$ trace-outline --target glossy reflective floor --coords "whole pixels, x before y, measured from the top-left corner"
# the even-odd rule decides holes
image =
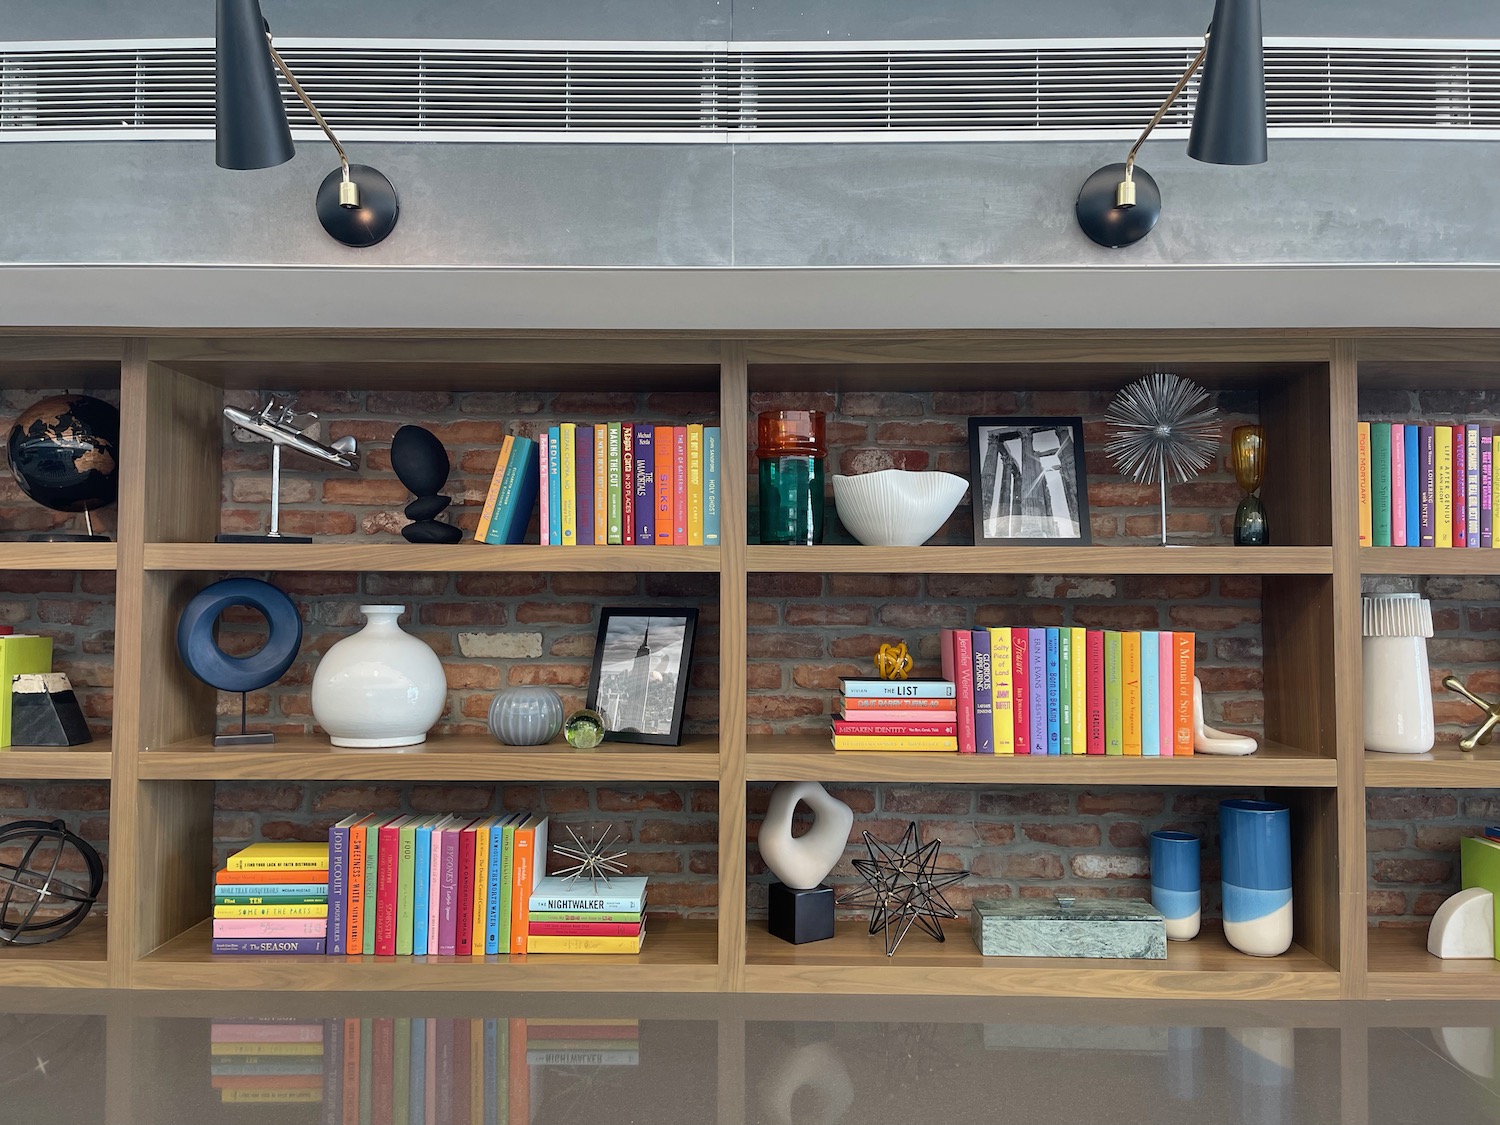
[[[873,1000],[865,998],[330,995],[75,993],[53,990],[0,994],[0,1122],[175,1125],[602,1125],[639,1122],[654,1125],[887,1125],[935,1122],[1286,1125],[1500,1123],[1500,1006],[1492,1004],[1160,1004],[1019,1000]]]

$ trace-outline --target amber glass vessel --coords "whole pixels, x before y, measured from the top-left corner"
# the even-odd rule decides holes
[[[1232,465],[1237,483],[1246,494],[1237,508],[1234,524],[1234,545],[1264,546],[1270,543],[1267,516],[1263,505],[1256,493],[1262,484],[1266,449],[1264,427],[1257,425],[1243,425],[1233,429],[1230,442]]]
[[[825,514],[825,414],[815,411],[784,410],[761,413],[758,418],[759,500],[760,543],[764,544],[811,545],[822,543]]]

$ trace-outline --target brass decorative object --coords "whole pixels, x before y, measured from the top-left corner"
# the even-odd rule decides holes
[[[1266,450],[1265,429],[1259,425],[1243,425],[1235,427],[1231,434],[1230,444],[1232,468],[1239,487],[1246,493],[1236,510],[1234,525],[1234,545],[1265,546],[1270,544],[1267,516],[1262,502],[1256,494],[1263,481]]]
[[[1452,675],[1448,675],[1442,680],[1443,686],[1467,699],[1486,713],[1486,718],[1468,735],[1459,741],[1460,750],[1472,753],[1480,743],[1489,743],[1494,729],[1500,722],[1500,703],[1490,703],[1480,698],[1471,692]]]
[[[904,641],[896,645],[882,644],[874,658],[874,664],[882,680],[906,679],[913,666],[913,660]]]

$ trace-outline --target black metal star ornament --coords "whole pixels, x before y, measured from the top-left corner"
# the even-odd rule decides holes
[[[897,846],[891,847],[874,838],[868,831],[861,833],[869,856],[855,859],[852,864],[867,884],[839,897],[838,903],[870,907],[871,913],[869,934],[883,933],[886,955],[893,956],[907,932],[914,924],[939,942],[945,942],[941,919],[957,919],[960,915],[945,899],[941,890],[968,877],[969,871],[937,871],[937,862],[941,841],[921,842],[916,822],[911,822]]]

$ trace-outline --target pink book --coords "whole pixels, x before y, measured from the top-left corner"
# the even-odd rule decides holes
[[[956,683],[955,674],[954,645],[954,630],[950,628],[942,628],[940,632],[940,644],[941,678],[952,683]]]
[[[1467,484],[1465,430],[1463,424],[1451,427],[1453,432],[1452,451],[1452,546],[1458,548],[1467,547]]]
[[[538,490],[539,510],[539,545],[550,545],[550,527],[549,520],[550,512],[548,478],[549,434],[544,429],[538,436],[537,447],[540,486]]]
[[[1391,441],[1391,479],[1392,513],[1391,530],[1393,546],[1407,546],[1406,529],[1405,448],[1405,425],[1393,423]]]
[[[213,923],[213,936],[223,938],[327,937],[327,918],[248,918],[244,919],[215,919]]]
[[[433,826],[430,834],[429,865],[428,921],[427,925],[428,943],[427,954],[437,953],[441,921],[442,832],[453,819],[451,813]]]
[[[1175,677],[1171,673],[1174,648],[1173,633],[1169,631],[1161,631],[1158,637],[1159,670],[1158,679],[1159,693],[1159,757],[1173,756],[1174,731],[1171,717],[1175,715],[1173,708],[1173,686]]]
[[[839,712],[839,718],[849,721],[875,724],[888,723],[921,723],[954,726],[956,722],[956,711],[889,709],[884,708],[877,710],[843,711]]]
[[[442,855],[438,897],[440,901],[438,955],[456,956],[457,898],[459,855],[459,836],[465,822],[455,821],[444,827],[442,834]]]
[[[323,1041],[323,1027],[319,1024],[295,1024],[281,1023],[259,1024],[237,1023],[213,1023],[211,1027],[211,1043],[298,1043]]]

